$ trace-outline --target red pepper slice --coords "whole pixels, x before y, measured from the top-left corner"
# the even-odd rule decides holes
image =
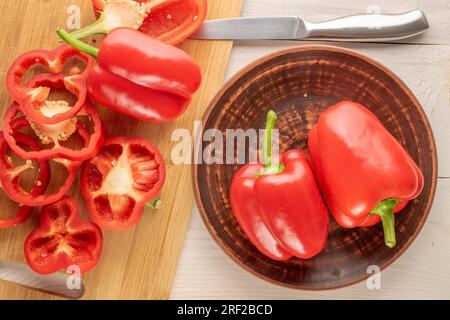
[[[33,187],[30,193],[33,196],[38,196],[42,194],[46,189],[49,181],[50,169],[47,161],[40,160],[42,161],[38,161],[39,170],[39,174],[37,179],[33,185]],[[19,205],[18,210],[18,214],[14,218],[5,220],[0,220],[0,228],[6,228],[18,225],[26,221],[30,215],[33,209],[32,207],[21,205]],[[19,133],[15,133],[15,138],[18,143],[23,144],[27,146],[33,150],[39,150],[40,148],[38,144],[34,140],[27,136]],[[0,133],[0,146],[4,143],[3,135]],[[26,170],[27,165],[17,168],[18,171],[22,170]]]
[[[80,38],[100,33],[105,34],[110,32],[116,28],[125,27],[136,29],[145,34],[172,45],[176,45],[188,38],[200,27],[206,17],[207,7],[207,0],[93,0],[94,9],[98,20],[92,24],[71,33],[74,38]]]
[[[67,176],[65,181],[56,192],[49,194],[43,194],[37,195],[26,191],[21,187],[19,176],[25,169],[31,168],[31,161],[28,160],[26,166],[18,167],[14,165],[8,156],[9,147],[4,137],[4,134],[1,134],[0,141],[0,180],[6,195],[13,200],[21,204],[34,207],[46,205],[57,201],[65,195],[72,185],[77,175],[77,171],[83,162],[60,158],[53,158],[52,160],[64,166],[67,172]],[[18,131],[29,124],[24,117],[13,120],[12,127],[13,131]],[[85,128],[81,125],[78,129],[81,137],[84,139],[88,139],[90,135]],[[15,134],[16,138],[20,136],[23,139],[27,138],[27,142],[30,137],[17,132]],[[44,183],[38,179],[35,183]]]
[[[422,173],[413,160],[396,139],[390,134],[379,120],[368,109],[361,105],[350,101],[343,101],[327,109],[321,116],[318,123],[310,132],[308,145],[315,173],[328,206],[336,220],[341,226],[348,228],[373,225],[382,220],[386,246],[393,248],[396,244],[394,218],[394,212],[398,212],[405,207],[409,200],[416,198],[421,193],[424,183]]]
[[[75,201],[70,196],[64,196],[62,199],[55,203],[43,207],[41,213],[40,222],[40,226],[32,232],[25,240],[24,250],[26,259],[30,267],[36,272],[42,274],[50,274],[74,265],[79,267],[82,274],[93,269],[97,264],[101,254],[103,243],[103,236],[101,230],[95,223],[85,220],[81,220],[79,211]]]
[[[231,206],[235,216],[249,238],[262,253],[275,260],[286,260],[292,255],[302,259],[309,259],[320,253],[325,246],[328,232],[328,213],[322,199],[312,171],[306,158],[301,152],[294,150],[286,152],[281,158],[281,164],[275,164],[271,156],[271,132],[275,125],[277,115],[271,110],[267,117],[264,147],[264,164],[249,164],[240,169],[233,180],[230,192]]]
[[[88,206],[91,217],[102,228],[114,230],[123,230],[131,227],[137,223],[144,210],[144,206],[158,194],[165,182],[166,170],[164,161],[159,151],[145,139],[128,137],[115,137],[108,139],[95,158],[84,163],[81,176],[81,189]]]
[[[63,29],[57,32],[63,40],[98,59],[98,65],[90,70],[88,84],[88,92],[92,99],[104,106],[142,120],[163,122],[172,120],[180,115],[186,108],[190,101],[192,94],[199,88],[201,81],[201,73],[199,65],[188,55],[184,51],[151,38],[137,31],[126,28],[117,28],[106,37],[99,50],[69,36]]]
[[[18,119],[17,117],[22,111],[16,102],[9,108],[5,115],[4,122],[4,136],[11,149],[24,159],[46,159],[63,158],[80,161],[92,158],[98,151],[104,140],[104,131],[101,119],[95,107],[87,99],[81,111],[74,117],[56,124],[44,124],[36,123],[23,117]],[[20,129],[31,127],[43,145],[52,145],[51,148],[42,148],[38,150],[25,150],[16,143],[12,128],[13,123],[20,124]],[[83,139],[84,143],[83,148],[77,150],[61,145],[59,141],[64,141],[77,131],[80,135],[87,132],[83,123],[77,117],[87,116],[92,124],[93,128],[93,132]],[[38,87],[44,83],[64,84],[64,74],[41,74],[30,81],[27,85],[33,88]],[[62,104],[63,108],[66,104],[62,101],[55,101],[54,105]]]
[[[38,123],[45,124],[54,124],[69,119],[78,113],[85,103],[87,94],[86,89],[86,83],[89,69],[94,62],[91,57],[68,45],[65,45],[51,51],[39,50],[29,52],[22,55],[15,60],[9,69],[6,76],[6,87],[13,100],[17,102],[28,118]],[[47,68],[49,72],[57,74],[62,72],[66,62],[76,56],[87,63],[84,71],[79,73],[66,75],[62,82],[47,82],[36,88],[32,88],[23,83],[23,79],[28,71],[35,65],[39,64]],[[61,89],[64,88],[77,97],[77,101],[74,106],[65,108],[64,110],[52,110],[47,101],[51,89]]]

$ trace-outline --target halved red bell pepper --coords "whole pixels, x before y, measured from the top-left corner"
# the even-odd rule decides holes
[[[92,24],[71,33],[74,38],[80,38],[89,36],[95,34],[105,34],[110,32],[116,28],[125,27],[136,29],[145,34],[172,45],[176,45],[188,38],[200,27],[206,17],[207,7],[207,0],[93,0],[94,9],[98,20]]]
[[[280,164],[275,163],[271,156],[271,132],[274,127],[277,115],[271,110],[267,117],[264,147],[264,164],[249,164],[241,168],[234,177],[230,191],[230,197],[232,210],[237,220],[253,244],[265,255],[276,260],[286,260],[293,255],[302,259],[308,259],[314,257],[322,251],[326,244],[328,229],[328,213],[321,196],[311,169],[304,154],[296,150],[291,150],[282,155]]]
[[[188,55],[184,51],[149,37],[137,31],[127,28],[118,28],[111,32],[103,41],[100,50],[72,38],[63,30],[57,31],[61,38],[86,53],[98,58],[98,64],[89,71],[88,90],[90,97],[98,103],[111,109],[141,120],[160,122],[170,121],[182,114],[190,102],[192,94],[199,88],[201,81],[201,73],[199,65]]]
[[[25,191],[21,185],[19,175],[26,169],[32,168],[32,164],[30,160],[27,161],[25,166],[18,167],[13,164],[11,159],[8,155],[9,146],[2,133],[0,141],[0,180],[6,195],[13,200],[21,204],[29,206],[43,206],[57,201],[65,195],[72,185],[76,178],[78,169],[82,163],[81,161],[74,161],[62,158],[54,158],[50,160],[60,164],[66,169],[67,173],[66,179],[57,191],[50,194],[44,194],[38,195]],[[21,129],[30,125],[24,117],[14,119],[11,125],[16,137],[18,137]],[[82,125],[78,129],[81,137],[86,141],[90,136],[86,129]],[[28,136],[22,135],[23,138],[31,138]],[[42,181],[36,180],[36,183],[42,183]]]
[[[80,161],[92,158],[98,151],[104,140],[104,131],[101,119],[95,108],[87,98],[82,110],[74,117],[56,124],[44,124],[36,123],[24,117],[18,118],[22,111],[17,103],[14,103],[8,110],[5,115],[4,122],[4,136],[10,148],[20,156],[25,159],[46,159],[63,158]],[[26,150],[17,144],[12,128],[12,123],[20,124],[21,129],[31,127],[36,135],[41,141],[42,145],[51,145],[51,148],[41,148],[38,150]],[[93,132],[84,139],[84,146],[80,149],[74,149],[61,145],[59,141],[66,141],[76,132],[84,134],[87,131],[84,125],[77,117],[88,117],[93,126]],[[61,74],[41,74],[30,81],[27,85],[33,88],[44,85],[49,82],[63,84],[65,75]],[[63,107],[67,105],[64,101],[52,101],[55,106],[61,105]]]
[[[378,119],[368,109],[361,105],[350,101],[343,101],[327,109],[321,116],[318,123],[310,132],[308,144],[314,170],[327,204],[337,222],[345,228],[352,228],[362,226],[372,226],[382,220],[386,246],[393,248],[396,244],[394,214],[405,207],[409,200],[416,198],[422,191],[424,181],[422,173],[414,161],[401,145],[388,131]]]
[[[81,176],[81,190],[86,201],[92,219],[102,228],[114,230],[123,230],[131,227],[137,223],[144,210],[144,206],[158,194],[165,182],[166,172],[165,163],[159,151],[149,142],[143,138],[123,137],[108,138],[105,144],[100,150],[96,157],[84,163]]]
[[[93,269],[97,264],[101,254],[103,243],[103,236],[101,230],[95,223],[85,220],[81,220],[79,210],[75,201],[70,196],[64,196],[62,199],[55,203],[43,207],[41,212],[40,221],[40,226],[36,229],[26,238],[24,247],[25,257],[31,269],[40,274],[50,274],[58,271],[62,269],[65,270],[71,266],[79,266],[81,274],[87,272]]]
[[[38,177],[34,183],[31,191],[29,192],[33,196],[38,196],[42,194],[46,189],[48,184],[50,173],[50,169],[48,165],[47,161],[42,160],[37,163],[39,167]],[[15,226],[22,223],[26,221],[30,215],[33,209],[32,207],[22,205],[18,205],[18,213],[13,219],[8,219],[0,220],[0,229]],[[17,143],[22,144],[33,150],[39,150],[40,148],[38,144],[34,140],[27,136],[16,132],[15,137]],[[26,164],[22,166],[16,167],[17,173],[28,169],[30,164]],[[4,145],[5,141],[2,134],[0,134],[0,145]],[[0,185],[1,188],[1,182]]]
[[[65,45],[51,51],[39,50],[31,51],[20,56],[13,62],[8,71],[6,77],[6,87],[13,100],[17,102],[24,113],[33,121],[43,124],[54,124],[69,119],[78,113],[85,103],[87,94],[86,83],[89,70],[94,62],[91,57],[68,45]],[[50,73],[61,73],[64,69],[65,64],[73,57],[77,57],[86,62],[86,67],[84,71],[73,74],[68,74],[64,77],[63,82],[47,82],[45,85],[34,88],[27,86],[23,81],[26,74],[34,65],[42,65],[47,68]],[[65,108],[55,108],[47,102],[51,89],[59,89],[64,88],[78,98],[74,106],[65,106]]]

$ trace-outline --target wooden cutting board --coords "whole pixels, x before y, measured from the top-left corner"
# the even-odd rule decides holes
[[[108,134],[121,135],[134,135],[146,137],[158,146],[166,160],[168,169],[167,181],[162,193],[163,208],[158,211],[147,209],[138,225],[132,229],[122,232],[104,232],[104,251],[99,264],[96,269],[82,277],[87,288],[84,299],[168,299],[193,204],[193,196],[190,165],[176,165],[172,163],[170,155],[173,147],[178,141],[171,141],[171,133],[178,128],[186,128],[192,133],[194,121],[200,119],[209,102],[223,83],[232,46],[231,42],[188,40],[181,46],[201,64],[204,76],[203,86],[195,97],[189,109],[182,117],[171,123],[162,125],[140,122],[102,108],[100,110]],[[0,1],[0,17],[2,21],[0,40],[2,47],[0,54],[0,106],[2,114],[12,101],[4,88],[4,76],[9,65],[21,53],[39,48],[48,50],[58,46],[55,30],[60,27],[65,27],[68,16],[67,10],[72,5],[80,6],[83,26],[93,21],[91,1],[85,0],[23,0],[19,1]],[[23,251],[23,243],[25,238],[38,222],[38,214],[36,210],[34,214],[26,223],[15,228],[0,231],[0,260],[6,260],[24,262]],[[208,0],[208,19],[231,17],[239,16],[243,0]],[[8,283],[0,281],[0,299],[56,299],[56,297]],[[70,194],[77,198],[84,216],[88,218],[83,200],[79,192],[78,181],[72,188]],[[13,204],[1,194],[0,205],[6,213]],[[54,179],[61,179],[56,172]]]

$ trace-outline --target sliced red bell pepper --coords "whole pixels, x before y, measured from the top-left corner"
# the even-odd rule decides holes
[[[411,157],[376,117],[368,109],[361,105],[350,101],[343,101],[327,109],[321,116],[318,123],[310,132],[308,144],[314,170],[327,204],[337,222],[345,228],[351,228],[363,226],[370,226],[382,221],[384,230],[385,242],[388,247],[396,246],[394,214],[404,208],[409,200],[416,198],[421,193],[424,183],[422,173]]]
[[[144,206],[158,194],[165,182],[166,170],[165,163],[159,151],[145,139],[128,137],[114,137],[108,139],[95,158],[84,163],[81,176],[81,190],[86,201],[92,219],[102,228],[114,230],[123,230],[131,227],[137,223],[144,210]]]
[[[160,122],[170,121],[182,114],[188,105],[192,95],[199,87],[201,82],[201,73],[199,65],[188,55],[184,51],[151,38],[137,31],[126,28],[118,28],[111,32],[103,41],[100,50],[72,38],[63,30],[57,31],[61,38],[84,52],[98,58],[98,64],[90,70],[88,82],[88,92],[93,100],[111,109],[142,120]]]
[[[308,259],[314,257],[322,251],[326,244],[328,229],[328,213],[321,196],[311,169],[305,156],[297,150],[291,150],[282,155],[280,164],[276,164],[271,158],[271,132],[274,127],[277,115],[271,110],[267,117],[264,147],[264,164],[249,164],[240,169],[233,180],[230,192],[231,205],[234,215],[245,232],[254,245],[265,255],[276,260],[286,260],[293,255],[302,259]]]
[[[39,166],[38,177],[34,183],[31,191],[29,192],[33,196],[38,196],[42,194],[46,189],[48,184],[50,173],[50,169],[47,161],[42,160],[37,162],[38,166]],[[15,226],[22,223],[26,221],[30,215],[33,209],[32,207],[22,205],[18,205],[18,213],[13,219],[8,219],[0,220],[0,229]],[[40,148],[38,144],[34,140],[27,136],[19,133],[15,133],[15,138],[18,143],[25,145],[29,148],[33,150],[39,150]],[[26,164],[22,166],[16,167],[17,173],[28,169],[30,164]],[[0,145],[3,145],[5,142],[1,133],[0,136]]]
[[[71,33],[71,36],[75,38],[81,38],[96,34],[105,34],[110,32],[116,28],[125,27],[136,29],[145,34],[172,45],[176,45],[188,38],[201,26],[206,16],[207,8],[207,0],[93,0],[94,9],[98,20],[92,24]]]
[[[0,180],[6,195],[13,200],[21,204],[29,206],[43,206],[57,201],[65,195],[72,185],[76,178],[78,169],[82,163],[81,161],[74,161],[62,158],[53,158],[52,161],[59,163],[66,169],[67,173],[66,179],[56,192],[49,194],[42,194],[38,195],[25,191],[21,185],[19,175],[26,169],[32,168],[32,164],[30,160],[27,161],[25,166],[18,167],[13,164],[11,159],[8,155],[9,146],[2,133],[0,140]],[[19,131],[24,127],[29,125],[28,121],[24,117],[15,119],[12,123],[12,129],[18,132],[13,135],[17,138],[20,134],[23,139],[31,137],[21,134]],[[83,139],[89,139],[90,136],[84,126],[79,126],[78,130],[80,135]],[[36,183],[43,183],[39,180],[36,180]]]
[[[65,270],[71,266],[79,266],[81,274],[87,272],[93,269],[97,264],[101,254],[103,243],[103,236],[101,230],[95,223],[85,220],[81,220],[79,210],[74,199],[65,195],[62,199],[55,203],[43,207],[41,213],[40,222],[40,226],[36,229],[26,238],[24,247],[25,257],[30,267],[36,272],[42,274],[50,274],[58,271],[62,269]]]
[[[51,51],[39,50],[31,51],[20,56],[13,62],[8,71],[6,77],[6,87],[13,100],[17,102],[24,113],[33,121],[43,124],[55,124],[73,117],[78,113],[85,103],[87,94],[86,87],[88,72],[94,62],[91,57],[68,45],[65,45]],[[61,73],[64,69],[65,63],[75,56],[86,62],[86,67],[84,71],[73,74],[67,74],[62,82],[41,82],[42,86],[33,88],[26,85],[23,80],[28,71],[35,65],[39,64],[47,68],[50,73]],[[55,108],[47,101],[51,89],[62,89],[64,88],[77,97],[76,105]]]
[[[47,160],[57,158],[63,158],[80,161],[92,158],[98,151],[104,140],[104,131],[101,119],[95,108],[87,98],[82,110],[74,117],[56,124],[44,124],[36,123],[24,117],[18,118],[22,111],[18,104],[14,103],[8,110],[5,115],[4,122],[4,136],[10,148],[20,156],[25,159],[43,159]],[[21,129],[31,127],[43,145],[51,145],[51,148],[41,148],[38,150],[26,150],[17,144],[12,128],[13,123],[20,126]],[[84,138],[84,146],[80,149],[74,149],[61,145],[59,141],[66,141],[76,132],[82,131],[83,135],[87,131],[84,124],[77,118],[87,116],[92,124],[93,130],[92,134],[88,134],[87,138]],[[48,82],[55,83],[64,83],[64,74],[41,74],[30,81],[27,85],[31,87],[37,87]],[[65,101],[54,101],[52,105],[59,105],[66,106]]]

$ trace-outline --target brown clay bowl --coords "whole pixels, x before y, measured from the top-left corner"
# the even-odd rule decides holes
[[[239,168],[239,165],[198,164],[193,167],[193,182],[198,206],[203,219],[212,236],[223,250],[237,263],[254,274],[273,283],[299,289],[329,289],[342,287],[362,281],[369,276],[368,267],[374,265],[384,269],[396,260],[412,243],[424,224],[431,208],[437,181],[437,159],[435,143],[431,127],[420,104],[404,83],[392,72],[378,63],[354,51],[330,46],[303,46],[271,54],[253,63],[242,70],[229,81],[213,100],[203,118],[203,130],[218,128],[225,135],[226,128],[235,129],[263,128],[267,111],[273,109],[278,115],[277,127],[280,131],[280,152],[291,149],[307,150],[307,134],[325,109],[341,100],[352,100],[367,106],[408,151],[422,170],[425,180],[425,186],[421,195],[396,216],[397,246],[392,250],[384,245],[382,227],[343,229],[330,217],[329,238],[326,247],[322,253],[310,260],[291,259],[283,262],[274,261],[261,254],[249,241],[235,219],[230,208],[229,190],[233,176]],[[210,142],[200,142],[202,149]]]

